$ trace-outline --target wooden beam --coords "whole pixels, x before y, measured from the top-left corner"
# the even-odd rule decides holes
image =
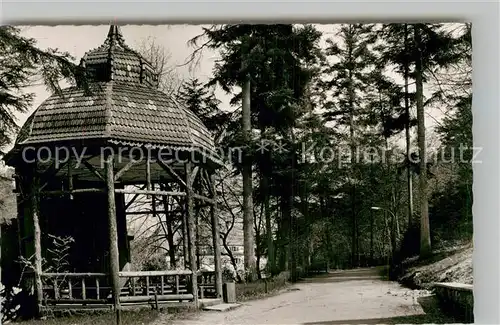
[[[106,273],[78,273],[66,272],[52,273],[48,272],[46,273],[42,273],[41,276],[44,277],[50,278],[51,277],[56,277],[79,278],[100,277],[104,277],[109,275]]]
[[[157,214],[163,214],[168,213],[168,211],[160,210],[158,211],[154,211],[156,212],[150,211],[135,211],[125,212],[127,216],[128,215],[147,215],[156,213]]]
[[[132,198],[125,206],[125,211],[132,205],[139,196],[141,194],[135,194]],[[143,190],[146,188],[146,185],[145,185],[140,189]]]
[[[68,195],[83,193],[103,193],[107,191],[105,189],[97,188],[88,188],[86,189],[82,189],[64,190],[44,191],[41,192],[40,195],[47,196]]]
[[[185,192],[175,192],[166,191],[138,190],[118,189],[114,189],[115,193],[136,194],[148,195],[169,196],[186,196]]]
[[[147,276],[152,277],[165,276],[186,275],[191,275],[193,271],[189,270],[167,270],[163,271],[134,271],[120,272],[120,277],[145,277]]]
[[[115,182],[119,180],[124,174],[134,166],[139,164],[139,161],[133,160],[131,160],[121,169],[115,174],[114,179]]]
[[[192,185],[190,181],[192,177],[192,171],[193,171],[191,162],[187,162],[185,166],[187,185],[186,189],[187,209],[186,213],[188,225],[188,241],[190,244],[189,251],[189,255],[190,267],[193,273],[191,280],[191,284],[192,286],[191,291],[193,295],[193,301],[195,308],[199,308],[198,302],[198,298],[197,273],[196,252],[195,247],[195,223],[193,190]]]
[[[113,166],[114,155],[107,155],[105,158],[106,182],[107,187],[108,207],[109,238],[109,251],[110,275],[112,287],[112,298],[114,307],[116,314],[116,324],[121,325],[121,309],[119,295],[120,297],[119,260],[118,240],[115,196],[115,189],[114,184],[115,180]]]
[[[162,169],[168,173],[172,178],[182,186],[185,188],[187,186],[185,181],[167,164],[160,160],[158,160],[158,163]]]
[[[213,204],[211,207],[212,238],[214,255],[216,291],[218,298],[222,297],[222,271],[220,234],[217,206],[217,200],[215,184],[215,176],[213,173],[210,177],[211,190],[213,197]]]
[[[103,177],[99,171],[93,166],[87,161],[89,160],[84,159],[82,162],[85,167],[97,177],[101,180],[104,181],[105,181],[105,177]]]
[[[172,294],[170,295],[161,295],[157,296],[158,301],[159,300],[166,301],[189,300],[193,299],[193,294]],[[154,302],[155,298],[154,296],[124,296],[119,298],[123,302]]]

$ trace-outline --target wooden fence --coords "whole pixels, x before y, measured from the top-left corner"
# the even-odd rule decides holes
[[[189,270],[176,270],[174,271],[120,272],[119,275],[121,284],[120,301],[123,303],[144,303],[154,301],[193,301],[193,296],[190,287],[192,272]],[[108,283],[108,274],[104,273],[43,273],[42,276],[44,299],[46,305],[65,304],[106,304],[110,302],[111,296],[111,288]]]

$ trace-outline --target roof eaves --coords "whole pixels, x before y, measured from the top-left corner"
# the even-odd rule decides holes
[[[219,158],[214,150],[193,146],[169,145],[148,142],[148,143],[137,141],[128,141],[117,139],[109,139],[108,142],[117,145],[121,145],[135,147],[146,147],[154,149],[162,149],[177,150],[194,153],[197,153],[207,158],[210,162],[222,167],[222,166],[227,165]]]

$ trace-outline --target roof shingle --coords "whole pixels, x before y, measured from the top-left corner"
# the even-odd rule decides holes
[[[206,155],[216,158],[214,143],[210,133],[197,116],[168,96],[157,89],[157,76],[150,64],[136,52],[125,45],[123,38],[117,26],[111,26],[108,36],[104,44],[94,50],[87,52],[82,59],[82,63],[91,79],[95,81],[90,94],[77,87],[71,87],[63,90],[62,93],[53,95],[43,102],[28,119],[21,129],[16,141],[16,147],[63,141],[94,139],[102,139],[126,145],[151,146],[193,151],[200,151]]]
[[[214,152],[214,143],[209,132],[197,116],[158,90],[140,85],[133,85],[112,81],[95,88],[91,95],[86,95],[83,90],[74,87],[63,90],[61,94],[51,96],[35,111],[22,128],[17,140],[17,145],[24,145],[65,140],[74,140],[104,138],[111,140],[139,143],[167,147],[182,147]]]

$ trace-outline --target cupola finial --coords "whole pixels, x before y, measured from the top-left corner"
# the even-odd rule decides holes
[[[106,41],[112,44],[119,43],[123,43],[124,40],[121,31],[120,26],[112,24],[109,29]]]

